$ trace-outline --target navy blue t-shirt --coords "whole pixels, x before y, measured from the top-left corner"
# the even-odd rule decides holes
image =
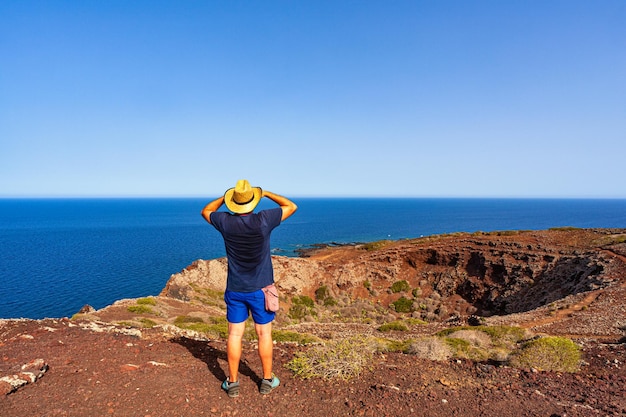
[[[270,235],[272,230],[280,224],[282,216],[282,208],[275,208],[245,215],[236,215],[226,212],[213,212],[210,216],[211,223],[222,235],[224,240],[228,262],[227,290],[241,292],[252,292],[260,289],[274,282],[270,250]]]

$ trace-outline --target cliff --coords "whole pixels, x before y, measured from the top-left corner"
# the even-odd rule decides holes
[[[363,310],[365,303],[388,308],[384,315],[370,313],[370,318],[378,322],[389,320],[388,316],[404,313],[431,323],[465,320],[472,315],[493,322],[517,323],[559,334],[573,334],[611,338],[623,335],[624,318],[599,311],[625,312],[626,243],[623,230],[592,230],[566,229],[562,230],[457,234],[399,241],[387,241],[358,245],[324,247],[307,252],[304,258],[274,257],[275,278],[282,295],[283,312],[288,312],[293,306],[292,298],[305,295],[317,301],[315,310],[309,311],[319,317],[354,315],[353,306]],[[221,291],[225,288],[226,259],[198,261],[170,278],[160,296],[201,305],[206,298],[206,290]],[[310,313],[307,321],[314,321]],[[284,314],[278,321],[285,321]]]

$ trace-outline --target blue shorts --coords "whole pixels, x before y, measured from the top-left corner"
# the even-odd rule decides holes
[[[265,296],[262,290],[246,293],[226,290],[224,297],[227,308],[227,320],[231,323],[240,323],[246,321],[251,313],[255,324],[266,324],[274,320],[275,316],[275,312],[270,312],[265,309]]]

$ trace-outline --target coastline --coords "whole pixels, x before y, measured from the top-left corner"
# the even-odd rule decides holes
[[[71,315],[86,303],[101,308],[119,299],[159,293],[169,277],[198,259],[212,259],[225,255],[223,245],[212,230],[198,214],[205,199],[82,199],[23,201],[17,206],[4,199],[0,205],[0,243],[4,251],[0,264],[0,274],[12,291],[0,295],[0,317],[59,317]],[[503,230],[543,230],[554,227],[623,227],[626,223],[626,200],[529,200],[495,199],[355,199],[298,199],[300,211],[277,230],[272,242],[273,254],[298,256],[317,244],[345,244],[407,239],[452,233],[470,233]],[[36,304],[31,302],[33,290],[40,295]]]

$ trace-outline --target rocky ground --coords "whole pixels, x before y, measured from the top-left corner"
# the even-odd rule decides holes
[[[335,415],[384,416],[419,415],[438,416],[591,416],[626,415],[626,354],[624,334],[626,323],[626,250],[623,230],[564,230],[556,231],[447,236],[400,242],[382,242],[366,247],[357,246],[321,249],[303,259],[274,259],[283,300],[275,328],[314,335],[323,340],[337,340],[355,334],[379,334],[380,325],[393,320],[427,321],[384,336],[401,340],[432,334],[443,328],[465,324],[471,316],[484,325],[516,325],[533,333],[568,336],[582,347],[581,369],[572,373],[513,367],[503,363],[454,357],[438,361],[400,352],[376,352],[368,368],[351,380],[300,379],[284,366],[297,355],[313,347],[277,341],[274,366],[282,385],[268,396],[259,394],[259,363],[253,339],[244,344],[240,397],[230,400],[220,388],[226,369],[225,340],[218,333],[190,331],[174,326],[177,317],[194,317],[203,323],[223,314],[217,291],[223,283],[223,260],[198,263],[171,278],[161,295],[146,303],[126,299],[99,311],[85,311],[71,319],[0,320],[0,416],[183,416],[197,415],[330,416]],[[317,301],[314,307],[298,311],[294,299],[304,294]],[[402,297],[411,301],[406,312],[395,311],[394,303]],[[409,287],[396,292],[393,284],[406,280]]]

